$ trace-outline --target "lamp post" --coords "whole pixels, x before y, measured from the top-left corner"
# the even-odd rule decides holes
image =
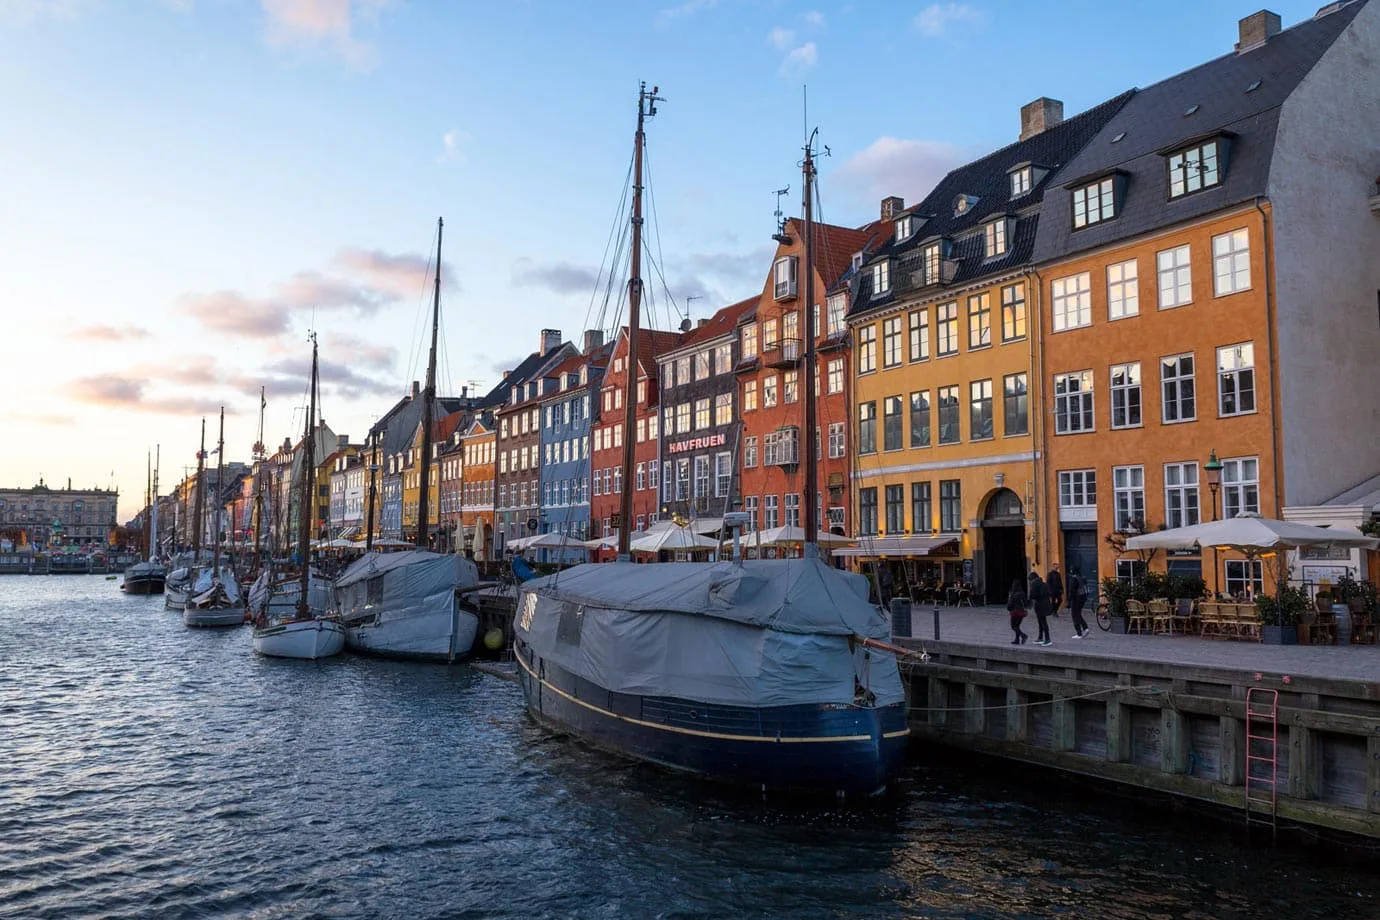
[[[372,547],[374,531],[374,523],[376,492],[376,476],[379,466],[377,462],[373,462],[375,458],[371,453],[371,461],[368,465],[369,477],[369,489],[366,528],[366,552],[372,551]]]
[[[1203,465],[1211,497],[1213,522],[1218,519],[1217,506],[1217,497],[1220,486],[1221,472],[1223,466],[1213,448],[1210,452],[1209,460]],[[1213,552],[1214,580],[1214,597],[1220,590],[1218,552],[1215,546]]]

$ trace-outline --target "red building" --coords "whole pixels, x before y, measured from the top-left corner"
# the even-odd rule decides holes
[[[846,320],[849,294],[846,282],[862,261],[861,254],[883,242],[880,222],[857,230],[825,224],[813,225],[813,240],[815,310],[817,425],[807,426],[803,416],[804,356],[804,221],[792,218],[782,228],[771,270],[757,304],[755,320],[738,328],[740,359],[737,368],[740,412],[744,427],[741,460],[742,510],[750,515],[756,528],[803,525],[801,498],[805,478],[799,467],[803,452],[802,433],[813,427],[818,446],[819,518],[822,528],[846,534],[851,532],[848,507],[850,465],[847,448],[850,366]]]
[[[625,326],[619,333],[597,397],[591,447],[591,535],[607,535],[618,529],[617,519],[620,509],[622,482],[623,443],[629,375],[628,359],[628,331]],[[639,329],[635,425],[633,500],[633,530],[641,530],[658,520],[659,500],[659,393],[657,356],[677,347],[681,333]]]

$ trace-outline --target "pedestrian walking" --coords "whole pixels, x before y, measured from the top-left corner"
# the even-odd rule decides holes
[[[1075,634],[1072,638],[1079,639],[1086,637],[1089,631],[1089,627],[1083,615],[1083,610],[1087,600],[1086,585],[1078,569],[1074,568],[1070,572],[1067,581],[1067,587],[1072,620],[1075,627]]]
[[[879,562],[877,576],[878,594],[881,606],[888,609],[892,595],[893,578],[889,562]]]
[[[1057,562],[1051,565],[1050,570],[1045,580],[1049,595],[1051,616],[1058,616],[1064,598],[1065,588]]]
[[[1048,646],[1052,644],[1049,630],[1048,619],[1050,612],[1050,599],[1047,585],[1037,572],[1032,571],[1027,591],[1029,604],[1033,608],[1038,624],[1037,645]]]
[[[1027,598],[1022,580],[1018,577],[1013,582],[1008,595],[1007,606],[1010,618],[1010,626],[1014,634],[1012,644],[1022,644],[1028,640],[1028,635],[1022,630],[1022,622],[1027,615]]]

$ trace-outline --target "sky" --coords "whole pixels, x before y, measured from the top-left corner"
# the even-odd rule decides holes
[[[265,442],[301,436],[313,329],[322,359],[322,417],[355,440],[424,374],[438,216],[444,218],[440,391],[493,387],[553,327],[578,342],[581,330],[615,325],[618,297],[608,297],[610,233],[622,231],[639,81],[657,85],[664,100],[648,126],[648,312],[662,329],[757,293],[769,272],[776,208],[798,215],[803,128],[819,128],[821,220],[855,227],[875,218],[883,196],[919,200],[947,170],[1017,140],[1020,106],[1042,95],[1062,100],[1068,115],[1231,51],[1239,19],[1258,7],[1192,0],[926,2],[922,0],[611,0],[481,3],[470,0],[0,0],[0,486],[119,487],[121,521],[143,505],[147,453],[158,445],[164,494],[194,463],[202,416],[214,443],[218,409],[225,407],[226,459],[247,461],[257,435],[260,386],[266,388]],[[1312,15],[1321,0],[1274,2],[1286,27]]]

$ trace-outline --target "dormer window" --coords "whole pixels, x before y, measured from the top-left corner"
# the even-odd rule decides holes
[[[890,260],[884,260],[875,264],[871,268],[873,296],[877,296],[890,292]]]
[[[895,241],[902,242],[909,238],[914,231],[914,219],[910,216],[906,216],[895,221]]]
[[[776,261],[773,268],[773,283],[774,299],[779,300],[787,299],[797,295],[797,256],[786,256]]]
[[[582,386],[588,384],[588,366],[582,366],[579,372],[579,384]]]
[[[979,201],[978,197],[965,194],[959,194],[954,201],[954,212],[955,216],[960,216],[969,212]]]
[[[1073,227],[1078,229],[1112,219],[1116,216],[1115,201],[1115,176],[1108,176],[1095,182],[1073,189]]]
[[[1016,198],[1028,194],[1032,187],[1032,175],[1031,167],[1027,166],[1014,171],[1010,174],[1011,192],[1011,197]]]
[[[930,284],[938,283],[940,279],[940,263],[941,259],[940,244],[936,242],[925,246],[922,251],[925,283]]]
[[[853,254],[851,264],[852,271],[856,272],[860,270],[863,264],[864,258],[864,253],[860,251]]]
[[[1219,159],[1220,139],[1214,139],[1171,154],[1167,157],[1167,164],[1169,180],[1169,195],[1171,199],[1220,184],[1221,174]]]
[[[985,258],[989,259],[1000,256],[1005,255],[1008,249],[1009,219],[1004,216],[999,219],[987,222],[984,226],[984,246]]]

